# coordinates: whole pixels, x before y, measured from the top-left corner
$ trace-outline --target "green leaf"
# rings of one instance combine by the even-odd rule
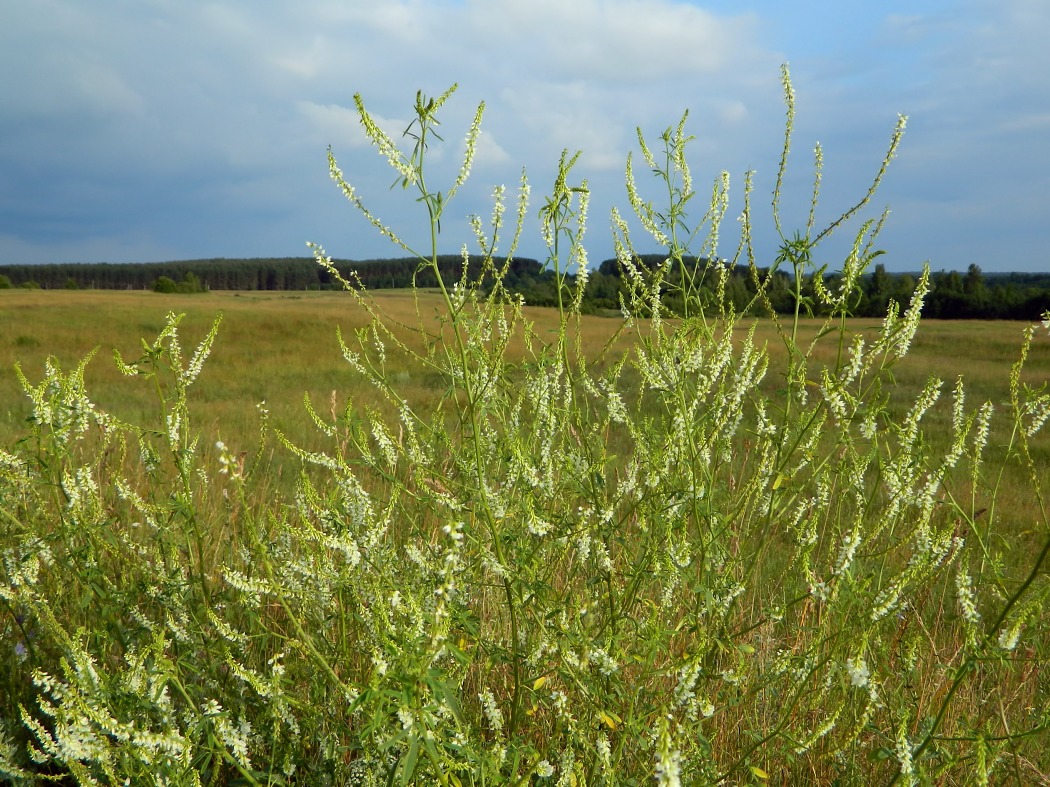
[[[418,758],[421,738],[417,735],[412,741],[401,775],[401,785],[407,785],[414,774]]]

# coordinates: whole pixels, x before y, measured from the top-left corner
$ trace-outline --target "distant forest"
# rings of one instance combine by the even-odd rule
[[[340,289],[334,277],[311,258],[225,259],[221,258],[157,263],[14,265],[0,266],[0,289],[14,287],[57,289],[131,289],[189,293],[216,290],[263,291]],[[932,290],[926,299],[923,314],[926,318],[1037,319],[1050,308],[1050,274],[985,273],[975,264],[964,273],[943,270],[931,275]],[[365,287],[373,290],[411,287],[430,288],[437,285],[433,272],[413,258],[333,261],[342,276],[350,278],[352,270]],[[793,283],[789,274],[760,269],[753,274],[746,266],[737,266],[730,273],[723,297],[740,313],[750,306],[759,284],[767,286],[771,304],[784,314],[793,311]],[[916,285],[916,274],[890,273],[880,264],[867,274],[851,311],[857,316],[883,317],[891,300],[906,306]],[[521,294],[529,305],[550,306],[557,304],[557,280],[554,272],[533,258],[513,258],[503,284],[509,291]],[[620,309],[620,297],[627,287],[617,260],[611,258],[589,273],[584,310],[594,313]],[[457,255],[439,256],[439,266],[446,281],[457,281],[462,274],[462,258]],[[635,259],[644,274],[656,269],[665,259],[659,255],[642,255]],[[716,296],[714,275],[708,272],[700,287],[711,303]],[[685,259],[687,270],[704,271],[705,260]],[[672,310],[678,297],[670,285],[663,300]],[[669,271],[665,280],[672,286],[678,280],[680,271]],[[481,275],[480,262],[472,260],[471,278]],[[826,286],[834,288],[835,276],[825,277]],[[812,295],[811,280],[804,282],[804,289]],[[493,263],[499,269],[506,261],[498,257]],[[481,285],[492,286],[491,279]]]

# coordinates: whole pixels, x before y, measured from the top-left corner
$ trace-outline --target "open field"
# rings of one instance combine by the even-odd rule
[[[200,431],[208,440],[221,439],[244,450],[252,450],[259,426],[258,403],[265,402],[274,426],[307,443],[315,430],[302,404],[306,393],[320,412],[329,412],[333,398],[341,409],[348,396],[359,406],[380,406],[380,400],[342,358],[335,329],[352,345],[354,332],[368,325],[368,315],[346,293],[212,293],[201,296],[162,295],[148,292],[10,290],[0,293],[0,438],[7,441],[21,432],[30,407],[12,370],[17,361],[31,382],[38,380],[50,355],[66,370],[97,348],[86,374],[88,393],[105,409],[136,424],[150,421],[156,392],[120,374],[111,358],[114,348],[129,362],[141,354],[140,338],[150,340],[162,329],[167,312],[186,313],[182,328],[187,353],[204,336],[218,314],[224,315],[217,342],[191,397],[191,412]],[[1002,411],[1007,403],[1009,368],[1017,359],[1025,323],[1001,321],[927,321],[922,324],[908,356],[893,370],[897,384],[891,398],[903,404],[912,401],[931,375],[944,380],[946,393],[962,374],[971,406],[988,399]],[[389,360],[392,379],[408,401],[425,409],[439,400],[447,386],[438,374],[415,368],[394,353]],[[415,327],[421,318],[430,331],[438,331],[439,297],[424,294],[417,305],[409,291],[378,291],[374,297],[392,321]],[[620,318],[583,316],[580,323],[582,354],[606,366],[631,347],[631,335],[621,336],[606,356],[601,354],[622,324]],[[773,394],[782,380],[785,359],[783,345],[769,321],[759,319],[756,339],[768,346],[772,363],[762,388]],[[1024,379],[1035,386],[1050,380],[1050,342],[1042,335],[1033,343]],[[554,341],[558,315],[554,309],[525,308],[538,343]],[[875,318],[850,320],[847,331],[872,338],[881,324]],[[827,338],[814,355],[818,361],[833,362],[838,346]],[[800,341],[806,345],[819,323],[804,320]],[[511,346],[510,356],[521,359],[525,345],[520,340]],[[1050,454],[1044,442],[1040,444],[1049,469]],[[1026,497],[1021,490],[1015,491],[1021,503]]]
[[[387,341],[379,387],[341,356],[336,327],[351,346],[368,315],[348,294],[207,294],[0,292],[0,667],[0,766],[0,775],[41,763],[91,784],[108,773],[163,774],[173,783],[360,783],[571,784],[676,784],[679,766],[701,783],[1045,783],[1050,768],[1047,618],[1045,468],[1050,468],[1050,432],[1045,428],[1026,443],[1012,431],[1010,374],[1025,326],[1015,323],[923,323],[903,361],[881,371],[903,333],[887,332],[880,357],[878,320],[853,320],[817,344],[801,378],[788,379],[786,346],[769,321],[742,322],[730,337],[695,320],[659,334],[643,321],[619,336],[620,318],[571,318],[563,338],[556,310],[524,308],[525,329],[501,329],[504,309],[460,311],[454,334],[435,294],[376,293],[387,326],[414,351],[424,345],[405,325],[431,336],[435,364],[426,368]],[[87,419],[68,377],[38,395],[36,433],[13,364],[37,385],[50,355],[66,372],[97,347],[84,375],[88,397],[132,428]],[[165,327],[168,312],[185,313],[175,374],[155,347],[157,378],[121,376],[111,356],[114,349],[130,364]],[[224,316],[211,354],[188,392],[188,429],[175,383],[219,312]],[[1040,328],[1022,378],[1036,388],[1050,379],[1050,337]],[[908,420],[931,375],[944,380],[940,400],[920,419]],[[848,348],[857,335],[867,338],[864,373],[848,377]],[[986,451],[981,437],[981,402],[996,407]],[[818,324],[803,320],[795,347],[804,355]],[[567,362],[577,338],[591,376]],[[958,375],[966,376],[966,407],[952,407]],[[771,355],[767,374],[746,335]],[[826,362],[845,383],[821,375]]]
[[[15,435],[28,409],[12,370],[17,361],[31,381],[39,379],[45,358],[52,355],[66,369],[97,348],[99,352],[86,372],[89,392],[116,414],[134,419],[137,407],[145,407],[150,391],[141,403],[133,385],[120,375],[110,358],[115,348],[129,361],[141,354],[140,338],[150,340],[162,329],[167,312],[186,313],[182,326],[187,345],[202,338],[217,315],[224,315],[218,338],[195,393],[199,427],[207,433],[220,429],[235,431],[228,437],[245,440],[255,429],[253,405],[265,399],[276,424],[291,430],[303,425],[301,401],[305,392],[326,402],[333,391],[338,398],[363,395],[355,375],[342,358],[336,336],[338,326],[349,343],[355,330],[367,326],[367,316],[346,293],[212,293],[201,296],[162,295],[148,292],[10,290],[0,295],[0,435]],[[908,400],[933,374],[951,385],[958,375],[964,375],[970,401],[1005,402],[1010,364],[1016,362],[1025,323],[1008,321],[959,321],[924,321],[907,358],[895,369],[900,396]],[[619,318],[581,317],[583,355],[596,358],[621,325]],[[410,325],[418,324],[416,305],[408,291],[378,291],[374,297],[391,319]],[[440,393],[441,382],[409,368],[393,369],[410,401],[423,401]],[[1025,379],[1034,384],[1050,380],[1050,343],[1041,337],[1033,344]],[[770,322],[759,320],[757,342],[767,342],[773,363],[765,387],[774,387],[784,361],[783,349]],[[554,309],[525,308],[539,341],[552,341],[558,325]],[[418,307],[426,325],[437,331],[438,297],[423,296]],[[866,318],[849,321],[848,331],[871,336],[879,329],[879,320]],[[837,348],[826,340],[815,357],[831,361]],[[804,320],[802,341],[807,344],[806,325],[811,335],[817,323]],[[630,337],[618,341],[613,354],[629,349]],[[520,357],[524,346],[520,343],[510,351]]]
[[[128,362],[142,354],[140,339],[153,340],[170,312],[187,315],[181,325],[187,355],[220,314],[224,317],[214,347],[189,400],[194,424],[208,445],[219,439],[252,457],[259,448],[260,404],[265,403],[270,425],[305,447],[319,447],[321,437],[302,403],[307,394],[319,413],[341,412],[348,399],[359,409],[385,407],[385,401],[343,359],[335,330],[352,346],[355,332],[368,325],[368,314],[346,293],[212,293],[200,296],[164,295],[148,292],[9,290],[0,295],[0,442],[22,436],[30,406],[12,369],[17,361],[31,383],[39,380],[48,355],[67,370],[97,348],[85,376],[89,396],[105,410],[136,425],[156,423],[156,391],[119,373],[111,356],[117,349]],[[959,321],[923,321],[908,356],[893,369],[896,386],[890,393],[890,412],[900,417],[932,375],[942,380],[945,399],[959,374],[964,377],[969,407],[990,400],[1000,416],[994,423],[988,454],[993,466],[1003,461],[1010,366],[1017,360],[1025,323],[1010,321]],[[1033,502],[1025,476],[1010,464],[998,482],[998,523],[1022,554],[1032,545]],[[632,348],[634,333],[616,334],[623,321],[616,317],[582,316],[579,325],[583,355],[604,369]],[[392,352],[388,360],[389,377],[408,402],[424,411],[438,403],[447,390],[447,381]],[[392,322],[439,332],[439,295],[423,293],[417,303],[409,291],[377,291],[373,297]],[[756,342],[768,348],[772,362],[761,389],[773,397],[782,386],[786,357],[783,344],[769,320],[757,320]],[[1050,381],[1050,339],[1037,334],[1022,379],[1036,387]],[[293,487],[301,463],[287,452],[270,448],[268,457],[258,457],[277,486]],[[548,308],[525,308],[537,344],[555,341],[558,312]],[[934,440],[941,428],[946,442],[951,428],[950,409],[943,406],[926,416]],[[863,318],[848,321],[847,332],[873,338],[881,325],[877,319]],[[817,363],[833,363],[838,343],[825,338],[813,355]],[[1032,448],[1050,472],[1050,432],[1042,432]],[[799,341],[808,345],[820,322],[803,320]],[[509,357],[523,359],[526,345],[519,339],[510,348]]]

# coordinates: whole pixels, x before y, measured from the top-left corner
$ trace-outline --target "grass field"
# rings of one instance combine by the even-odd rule
[[[129,360],[141,353],[140,338],[152,338],[163,326],[167,312],[186,313],[182,328],[188,342],[201,339],[219,313],[224,316],[218,340],[198,387],[199,423],[204,430],[245,428],[245,433],[229,435],[241,439],[253,433],[252,405],[265,399],[277,423],[293,428],[300,423],[302,393],[327,399],[334,390],[338,397],[363,395],[356,387],[355,375],[342,358],[336,335],[337,326],[348,339],[369,322],[366,314],[346,293],[212,293],[201,296],[162,295],[148,292],[10,290],[0,294],[0,429],[6,438],[17,432],[29,406],[23,402],[12,366],[19,362],[30,381],[40,377],[46,357],[53,356],[66,369],[97,348],[100,352],[87,369],[89,388],[102,404],[113,407],[115,413],[134,419],[138,398],[110,360],[114,348]],[[1003,321],[927,321],[922,324],[911,351],[896,372],[902,398],[915,393],[932,374],[950,383],[964,374],[971,401],[987,399],[999,404],[1005,400],[1010,364],[1015,363],[1025,323]],[[414,326],[420,317],[436,331],[439,298],[423,296],[417,305],[408,291],[379,291],[374,297],[393,320]],[[580,321],[583,353],[596,358],[620,326],[620,319],[585,316]],[[1050,342],[1036,341],[1028,361],[1026,379],[1033,384],[1050,380]],[[539,340],[552,339],[557,329],[555,310],[527,307],[525,313]],[[768,342],[773,364],[766,386],[774,385],[784,355],[770,322],[758,320],[757,340]],[[398,370],[413,399],[431,397],[441,381],[419,377],[406,367]],[[881,327],[876,319],[858,319],[849,322],[848,331],[871,336]],[[816,357],[830,361],[836,348],[826,343]],[[616,352],[629,350],[630,342],[625,338],[616,343]],[[818,323],[804,320],[812,333]]]
[[[136,424],[149,421],[155,401],[154,391],[122,376],[111,359],[115,349],[128,361],[141,355],[140,339],[150,339],[162,329],[167,312],[186,313],[182,326],[187,346],[204,337],[217,315],[224,315],[215,347],[190,400],[196,424],[208,440],[221,439],[244,450],[254,450],[260,421],[256,405],[265,401],[273,426],[307,443],[315,430],[301,400],[308,393],[318,411],[329,412],[333,400],[341,409],[348,396],[359,406],[379,406],[380,401],[343,359],[336,334],[337,326],[348,341],[369,322],[367,314],[346,293],[212,293],[201,296],[162,295],[148,292],[10,290],[0,294],[0,438],[7,442],[21,433],[30,408],[12,368],[17,361],[30,381],[39,380],[48,355],[68,369],[95,349],[99,350],[85,374],[89,393],[105,409]],[[922,324],[909,355],[896,368],[893,401],[910,402],[931,375],[942,379],[947,389],[963,374],[970,404],[988,400],[1002,410],[1007,400],[1010,367],[1017,359],[1025,323],[1000,321],[927,321]],[[417,303],[409,291],[379,291],[374,297],[392,320],[414,327],[421,319],[430,331],[438,332],[439,296],[424,294]],[[621,336],[607,355],[602,352],[621,326],[619,318],[583,316],[579,324],[583,354],[607,365],[632,347],[630,335]],[[438,400],[447,386],[440,376],[411,366],[395,355],[390,358],[392,376],[410,403],[425,408]],[[785,360],[783,346],[769,320],[758,320],[757,340],[770,348],[771,368],[762,386],[772,393],[782,379]],[[1035,386],[1050,380],[1050,343],[1041,337],[1033,344],[1024,379]],[[553,309],[525,308],[537,341],[554,341],[558,315]],[[848,323],[848,332],[872,337],[880,327],[877,319],[857,319]],[[824,342],[814,357],[825,362],[833,360],[838,345]],[[1022,507],[1027,499],[1022,488],[1007,489],[1007,497]],[[801,340],[806,344],[819,323],[804,320]],[[1050,453],[1045,440],[1037,444],[1050,470]],[[521,359],[525,344],[519,341],[510,352]]]
[[[642,390],[644,355],[679,364],[671,349],[643,349],[650,328],[643,320],[624,333],[619,317],[573,317],[567,333],[596,373],[591,383],[558,389],[566,373],[539,370],[542,345],[558,346],[558,311],[527,308],[510,345],[493,402],[449,394],[449,380],[389,345],[382,377],[420,414],[447,405],[456,427],[446,436],[398,413],[342,356],[336,330],[348,341],[370,322],[348,293],[161,295],[150,292],[0,292],[0,448],[28,434],[31,405],[21,392],[14,365],[35,385],[49,356],[66,371],[97,349],[85,373],[87,396],[118,419],[155,430],[139,447],[41,442],[6,464],[4,598],[0,641],[45,677],[0,678],[0,710],[16,720],[18,703],[37,703],[48,724],[19,731],[75,772],[83,745],[94,745],[94,775],[119,758],[246,783],[302,783],[293,770],[322,767],[339,784],[359,767],[413,784],[453,767],[465,783],[546,783],[544,773],[593,784],[650,783],[643,773],[669,774],[687,757],[694,772],[724,783],[828,783],[876,771],[889,782],[912,771],[948,784],[991,773],[1025,785],[1050,768],[1041,577],[1007,618],[1046,534],[1025,464],[1010,456],[1009,379],[1026,327],[1017,323],[923,322],[907,356],[893,368],[876,442],[851,422],[825,416],[816,375],[841,350],[834,335],[823,337],[809,363],[810,405],[787,404],[819,426],[762,430],[760,400],[785,401],[786,352],[772,322],[740,323],[732,365],[717,366],[717,340],[699,341],[699,375],[720,368],[709,400],[695,401],[693,379],[648,390],[621,421],[595,387],[626,353],[622,390]],[[119,373],[112,352],[134,362],[172,313],[186,313],[179,332],[185,362],[221,312],[219,335],[188,400],[201,451],[183,433],[166,436],[155,386]],[[990,400],[997,411],[981,474],[947,473],[937,501],[924,508],[922,492],[954,438],[951,388],[964,375],[968,413]],[[454,344],[437,295],[380,291],[374,304],[413,349],[410,326]],[[925,415],[918,448],[907,436],[908,412],[931,376],[944,380],[942,400]],[[771,363],[763,382],[751,389],[734,364],[746,365],[745,330],[752,326]],[[1031,345],[1023,380],[1037,388],[1050,378],[1050,339],[1043,330]],[[317,483],[301,481],[302,458],[273,437],[276,429],[301,448],[339,458],[315,463]],[[1050,435],[1044,428],[1029,444],[1034,467],[1050,469]],[[739,434],[721,419],[736,390],[747,396]],[[988,619],[1031,631],[1015,653]],[[343,417],[348,400],[351,413],[383,412],[391,433]],[[878,320],[846,322],[844,339],[878,336]],[[302,401],[305,393],[321,416],[345,426],[322,436]],[[16,760],[4,746],[17,724],[0,718],[0,769]],[[138,755],[124,747],[121,723],[146,731]],[[177,717],[154,685],[180,692]],[[806,348],[819,323],[802,321],[798,346]],[[160,463],[146,461],[149,440],[169,450]],[[38,584],[25,566],[56,566]],[[171,403],[170,379],[160,375],[160,394]],[[519,403],[506,392],[520,381],[526,394]],[[795,481],[777,468],[798,467]]]
[[[823,325],[799,317],[805,303],[842,316],[875,256],[882,219],[865,221],[841,270],[841,289],[804,292],[822,240],[868,205],[897,150],[906,120],[901,116],[867,195],[821,231],[815,225],[817,187],[806,228],[789,236],[778,218],[794,113],[794,92],[783,68],[787,126],[772,206],[781,268],[794,271],[793,319],[740,320],[718,308],[729,269],[712,263],[716,290],[701,288],[684,262],[690,242],[713,256],[729,203],[722,178],[694,230],[685,216],[692,192],[684,118],[641,156],[666,187],[667,206],[655,207],[637,190],[630,158],[625,177],[632,212],[669,255],[668,266],[639,270],[625,219],[613,212],[613,237],[635,319],[580,317],[558,286],[559,310],[526,309],[499,287],[443,280],[435,255],[442,211],[470,170],[483,108],[469,130],[459,179],[442,193],[423,177],[423,162],[445,99],[416,97],[411,154],[397,149],[359,102],[364,131],[427,210],[437,293],[382,292],[359,301],[352,294],[0,292],[0,779],[88,784],[479,785],[886,784],[1050,784],[1050,472],[1050,325],[920,322],[928,269],[900,315]],[[539,216],[556,277],[581,267],[589,191],[566,153]],[[500,188],[490,226],[473,225],[482,248],[508,242]],[[367,209],[329,152],[329,175],[382,234],[393,236]],[[739,253],[753,260],[751,209],[744,208]],[[517,232],[532,211],[525,182],[517,192]],[[751,305],[773,315],[772,282]],[[666,296],[680,299],[679,319],[662,317]]]
[[[116,349],[129,361],[141,355],[140,339],[151,338],[161,330],[168,312],[186,313],[182,326],[187,352],[204,336],[219,313],[223,318],[216,344],[191,397],[191,415],[208,444],[220,440],[252,455],[260,449],[260,404],[265,403],[270,425],[310,448],[319,436],[302,400],[307,394],[319,413],[341,412],[348,399],[358,408],[384,408],[384,401],[343,359],[336,333],[337,327],[348,342],[368,324],[368,315],[347,293],[211,293],[203,296],[165,295],[148,292],[10,290],[0,294],[0,408],[0,439],[5,443],[24,434],[30,403],[22,392],[13,368],[17,362],[31,383],[39,380],[49,355],[66,370],[97,349],[85,375],[89,395],[106,411],[137,425],[155,421],[156,391],[120,374],[111,356]],[[1001,413],[1007,407],[1010,366],[1016,362],[1025,323],[1006,321],[923,321],[909,355],[893,370],[897,387],[890,393],[891,411],[900,415],[932,375],[944,381],[946,393],[962,374],[971,406],[990,400]],[[999,483],[999,523],[1023,554],[1034,534],[1025,524],[1034,520],[1026,479],[1011,466]],[[583,354],[606,367],[632,348],[632,334],[616,335],[622,321],[613,317],[582,316],[579,325]],[[448,386],[441,377],[392,354],[389,360],[391,378],[408,401],[424,410],[437,404]],[[424,292],[418,301],[407,291],[379,291],[374,298],[392,321],[414,327],[422,322],[431,332],[439,331],[440,298]],[[756,340],[768,347],[772,364],[761,388],[772,395],[782,383],[786,354],[771,321],[757,320]],[[1025,370],[1024,380],[1036,387],[1050,380],[1050,342],[1041,336],[1033,345]],[[272,450],[263,460],[277,485],[293,484],[300,462],[286,452]],[[557,312],[549,308],[525,308],[537,342],[553,341],[557,331]],[[880,327],[878,319],[859,319],[848,322],[847,332],[872,337]],[[1050,471],[1050,433],[1043,432],[1032,448]],[[1008,434],[994,432],[989,447],[993,466],[1000,462]],[[950,435],[950,412],[945,408],[930,413],[928,423]],[[838,345],[827,341],[819,346],[813,358],[824,363],[833,361]],[[806,345],[821,323],[804,320],[799,341]],[[524,357],[523,340],[511,347],[511,356]]]

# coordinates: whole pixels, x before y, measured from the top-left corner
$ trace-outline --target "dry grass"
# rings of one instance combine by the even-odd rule
[[[343,360],[336,336],[337,326],[350,343],[354,331],[368,325],[368,316],[347,293],[212,293],[201,296],[162,295],[149,292],[11,290],[0,294],[0,441],[20,436],[29,409],[12,368],[17,361],[31,381],[41,378],[44,360],[51,355],[66,369],[98,347],[86,375],[89,393],[104,409],[133,422],[149,421],[155,393],[121,376],[109,358],[115,348],[128,360],[141,355],[140,339],[155,336],[169,311],[187,314],[181,328],[187,344],[203,337],[219,312],[224,318],[215,347],[192,397],[195,421],[207,439],[221,439],[244,450],[253,450],[260,422],[255,404],[265,401],[275,427],[308,443],[315,430],[302,406],[303,394],[309,395],[319,413],[342,407],[349,396],[357,407],[378,406],[380,401]],[[909,356],[895,368],[896,390],[890,392],[892,402],[908,403],[931,375],[943,379],[949,389],[959,374],[965,377],[970,406],[989,399],[1001,413],[1008,409],[1008,374],[1017,358],[1023,322],[927,321],[922,324]],[[418,303],[408,291],[375,292],[376,303],[393,322],[440,334],[439,297],[423,293]],[[390,356],[390,378],[411,404],[425,408],[439,401],[446,387],[439,374],[417,368],[395,353]],[[597,359],[621,326],[620,319],[586,316],[578,322],[584,356]],[[764,386],[771,394],[783,382],[784,348],[770,321],[759,320],[756,339],[768,346],[772,361]],[[1025,482],[1008,475],[1000,488],[1002,516],[1016,521],[1024,538]],[[1032,347],[1024,379],[1036,386],[1050,380],[1050,342],[1040,338]],[[558,328],[554,309],[525,308],[525,316],[538,343],[553,341]],[[880,327],[877,320],[859,319],[849,322],[848,331],[872,337]],[[815,358],[832,363],[838,346],[827,339],[816,349]],[[630,334],[618,338],[603,364],[631,348]],[[799,338],[805,347],[819,326],[818,320],[803,321]],[[1050,445],[1044,435],[1034,446],[1050,467]],[[522,358],[526,348],[521,336],[510,347],[511,357]],[[930,413],[949,428],[949,411]],[[993,435],[992,450],[1009,436]]]

